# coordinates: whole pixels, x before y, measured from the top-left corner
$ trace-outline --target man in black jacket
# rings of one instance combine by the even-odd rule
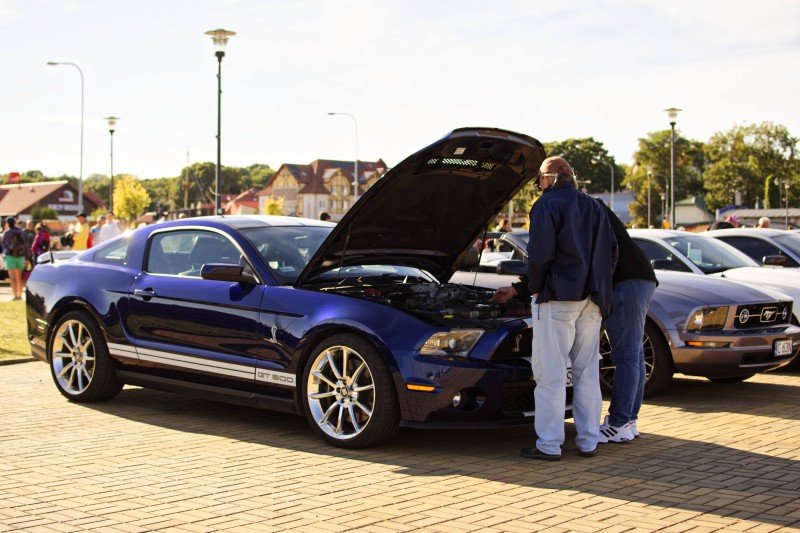
[[[612,305],[612,274],[617,258],[617,245],[610,225],[601,205],[577,189],[574,173],[567,161],[559,157],[549,157],[542,164],[536,183],[544,192],[531,208],[530,225],[528,284],[527,291],[518,286],[498,289],[494,300],[507,301],[521,292],[528,292],[535,297],[532,307],[533,344],[532,349],[532,368],[535,381],[535,425],[537,436],[536,445],[522,450],[522,455],[534,459],[559,460],[564,439],[564,411],[566,399],[567,365],[571,361],[573,388],[573,416],[577,431],[576,442],[580,456],[594,456],[600,439],[598,423],[602,408],[602,399],[599,385],[599,337],[602,318],[609,315]]]
[[[655,273],[643,251],[633,242],[621,220],[604,203],[597,201],[604,207],[619,247],[619,261],[613,273],[613,311],[606,321],[606,330],[611,348],[611,359],[615,366],[612,394],[609,412],[600,428],[600,442],[627,442],[638,436],[637,419],[642,402],[646,376],[643,346],[642,342],[647,312],[657,285]]]

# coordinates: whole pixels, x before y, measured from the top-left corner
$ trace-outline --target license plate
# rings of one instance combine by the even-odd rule
[[[786,340],[778,340],[774,342],[774,353],[775,357],[780,356],[790,355],[792,352],[792,341],[788,339]]]

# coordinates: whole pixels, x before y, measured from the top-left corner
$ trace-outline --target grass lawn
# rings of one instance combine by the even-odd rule
[[[31,355],[29,344],[26,339],[25,303],[22,301],[15,301],[11,302],[0,302],[0,360],[16,359],[30,357]]]

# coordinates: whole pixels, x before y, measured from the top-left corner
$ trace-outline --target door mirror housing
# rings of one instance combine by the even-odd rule
[[[761,262],[765,265],[772,266],[778,266],[785,267],[788,261],[786,256],[782,255],[769,255],[763,257]]]
[[[497,274],[509,275],[517,275],[521,276],[527,274],[528,267],[527,263],[521,260],[504,260],[498,262],[496,268]]]
[[[237,264],[211,263],[202,265],[200,274],[202,279],[211,280],[234,282],[245,284],[257,284],[256,278],[250,274],[244,272],[244,267]]]
[[[669,259],[654,259],[650,261],[650,262],[653,269],[658,270],[668,270],[682,272],[691,272],[691,270],[682,263],[678,261]]]

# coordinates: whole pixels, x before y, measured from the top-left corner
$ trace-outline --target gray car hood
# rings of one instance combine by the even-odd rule
[[[498,129],[482,128],[463,128],[452,132],[440,140],[405,159],[375,183],[345,215],[316,252],[296,282],[298,286],[310,283],[323,272],[340,266],[378,264],[410,266],[426,270],[443,283],[450,278],[461,258],[508,201],[531,179],[535,177],[545,156],[544,148],[539,141],[524,135]]]

